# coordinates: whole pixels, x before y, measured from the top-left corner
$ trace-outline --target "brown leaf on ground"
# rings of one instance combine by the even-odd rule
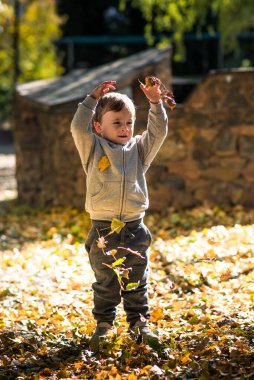
[[[13,203],[0,207],[0,378],[18,378],[29,379],[44,378],[111,379],[188,378],[207,379],[253,378],[254,369],[253,365],[254,349],[254,210],[245,210],[239,206],[229,209],[202,207],[179,212],[170,209],[168,215],[151,214],[144,219],[154,236],[151,253],[149,280],[149,299],[151,310],[151,328],[156,330],[161,340],[160,346],[152,348],[144,344],[140,344],[130,335],[122,305],[118,309],[115,325],[117,333],[113,332],[107,340],[103,341],[98,356],[91,355],[88,344],[96,324],[92,317],[93,297],[91,288],[94,278],[84,246],[90,223],[88,215],[73,209],[36,210]],[[124,262],[119,260],[113,268],[115,275],[128,280],[134,269],[123,267]],[[129,291],[135,291],[136,283],[132,282]]]

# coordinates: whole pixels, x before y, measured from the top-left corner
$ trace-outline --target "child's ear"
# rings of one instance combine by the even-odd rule
[[[94,123],[94,127],[97,133],[100,134],[102,131],[100,123],[95,121]]]

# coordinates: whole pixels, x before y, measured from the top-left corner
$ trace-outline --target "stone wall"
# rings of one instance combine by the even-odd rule
[[[178,208],[188,207],[208,201],[216,203],[242,204],[248,206],[254,206],[254,89],[253,85],[254,70],[234,71],[216,72],[208,74],[194,90],[184,104],[178,106],[173,112],[169,111],[169,134],[147,175],[151,209],[162,210],[172,205]],[[17,178],[19,198],[23,202],[32,205],[55,205],[60,204],[84,208],[85,178],[80,160],[70,134],[70,123],[76,108],[77,102],[66,104],[62,107],[54,107],[47,110],[28,102],[25,98],[17,97],[15,111],[15,128],[14,132],[17,157]],[[142,130],[146,122],[148,108],[144,96],[134,83],[132,89],[135,103],[139,105],[137,131]],[[160,68],[155,71],[158,77]]]
[[[188,207],[209,201],[215,204],[242,204],[248,207],[254,207],[254,70],[241,70],[215,72],[208,74],[192,93],[185,103],[169,113],[169,134],[148,175],[151,203],[151,208],[162,210],[168,205],[172,205],[176,207]]]
[[[59,111],[54,109],[46,111],[20,97],[16,102],[15,111],[15,120],[19,120],[19,124],[15,123],[14,131],[16,156],[16,175],[19,201],[32,206],[47,205],[67,205],[79,207],[83,207],[84,203],[83,199],[85,191],[85,178],[79,157],[76,151],[70,131],[70,124],[76,105],[70,105]]]

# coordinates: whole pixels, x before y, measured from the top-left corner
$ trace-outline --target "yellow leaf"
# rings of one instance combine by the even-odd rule
[[[127,380],[137,380],[137,377],[134,373],[133,371],[130,375],[129,374]]]
[[[110,166],[110,164],[109,160],[107,156],[103,156],[100,160],[98,164],[99,171],[102,172]]]
[[[131,283],[127,284],[125,291],[126,289],[127,291],[136,289],[139,285],[140,281],[139,281],[135,283]]]
[[[47,324],[48,320],[47,320],[43,318],[37,320],[37,325],[41,326],[42,325]]]
[[[121,335],[123,332],[124,331],[123,326],[119,326],[117,329],[117,335]]]
[[[59,321],[63,321],[64,319],[63,315],[59,314],[61,313],[57,313],[54,315],[54,319],[58,320]]]
[[[111,366],[110,375],[116,375],[118,373],[117,369],[113,364],[112,368]]]
[[[140,374],[147,374],[150,370],[152,367],[152,365],[147,365],[141,369]]]
[[[124,258],[119,258],[119,259],[112,263],[112,268],[114,268],[121,265],[126,259],[126,257],[122,257]]]
[[[126,223],[123,222],[116,218],[114,218],[111,223],[111,231],[113,232],[117,232],[119,234],[124,226],[125,226]]]
[[[57,234],[57,230],[56,227],[52,227],[47,231],[47,235],[49,236],[53,236],[56,232]]]
[[[80,361],[76,362],[74,365],[75,369],[79,369],[77,370],[81,369],[84,364],[84,362]]]
[[[181,362],[184,364],[188,362],[190,360],[189,357],[191,353],[190,352],[186,353],[181,359]]]
[[[159,308],[151,312],[151,320],[154,322],[159,320],[163,318],[163,309],[161,308]]]

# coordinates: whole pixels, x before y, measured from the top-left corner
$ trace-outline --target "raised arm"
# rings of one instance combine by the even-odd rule
[[[95,110],[96,105],[99,98],[112,89],[116,89],[113,85],[116,81],[105,81],[95,88],[85,99],[82,103],[79,103],[78,108],[73,118],[71,125],[71,131],[73,138],[81,159],[82,164],[86,170],[86,167],[89,159],[90,153],[94,143],[95,136],[93,132],[92,120]]]
[[[87,164],[89,157],[94,141],[94,135],[92,131],[92,119],[94,114],[94,110],[97,103],[97,100],[91,97],[92,96],[87,96],[83,102],[79,103],[78,108],[73,118],[71,125],[71,132],[77,149],[79,153],[82,164],[85,169]]]
[[[147,129],[138,139],[138,143],[139,151],[144,167],[144,168],[148,168],[151,163],[156,155],[162,144],[167,134],[168,128],[168,121],[167,114],[161,99],[161,95],[160,84],[149,87],[147,87],[142,83],[140,83],[140,87],[146,96],[150,103],[150,108],[148,118]]]

